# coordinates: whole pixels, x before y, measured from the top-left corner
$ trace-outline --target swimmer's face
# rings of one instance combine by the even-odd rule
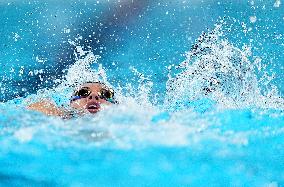
[[[74,99],[71,99],[70,106],[76,109],[83,110],[90,113],[96,113],[101,110],[102,106],[105,105],[109,105],[113,104],[108,100],[112,99],[113,95],[113,91],[104,85],[100,83],[86,83],[79,87],[79,88],[74,94],[72,97]]]

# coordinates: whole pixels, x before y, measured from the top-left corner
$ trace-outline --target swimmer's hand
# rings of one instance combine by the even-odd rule
[[[47,115],[54,116],[59,116],[64,118],[66,116],[66,112],[63,110],[59,108],[54,104],[51,101],[47,100],[43,100],[38,102],[28,105],[27,108],[27,109],[37,111],[43,113]]]

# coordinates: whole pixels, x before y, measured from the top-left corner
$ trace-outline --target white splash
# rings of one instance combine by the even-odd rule
[[[70,28],[65,28],[64,27],[63,32],[68,34],[69,33],[71,32]]]
[[[250,21],[251,23],[255,23],[257,21],[257,17],[255,16],[250,16]]]
[[[252,54],[250,47],[244,45],[242,49],[240,49],[234,46],[227,40],[221,37],[223,34],[221,25],[216,25],[216,27],[211,33],[204,33],[199,37],[198,41],[186,55],[186,60],[180,64],[177,68],[182,70],[181,72],[167,82],[167,89],[168,91],[165,103],[169,107],[178,102],[185,103],[204,98],[216,101],[222,108],[239,108],[246,107],[277,108],[284,108],[284,101],[279,95],[276,87],[271,90],[264,90],[259,87],[260,82],[257,77],[255,71],[257,68],[254,62],[250,62],[249,58]],[[259,68],[262,61],[258,59],[257,63]],[[262,79],[267,79],[263,77]]]
[[[14,33],[13,31],[13,36],[14,34],[13,38],[15,42],[16,40],[16,42],[21,38],[19,34],[18,33]]]
[[[275,0],[274,6],[275,8],[279,8],[281,4],[281,1],[279,0]]]
[[[90,52],[83,58],[78,60],[71,66],[67,69],[67,73],[64,77],[65,80],[64,83],[69,85],[80,84],[84,82],[91,81],[98,81],[99,79],[99,75],[105,75],[102,66],[99,66],[99,70],[92,70],[90,66],[94,63],[97,63],[100,56],[95,55],[91,52]]]
[[[31,127],[25,127],[23,128],[22,128],[14,132],[14,137],[22,143],[26,143],[32,140],[33,136],[35,132],[35,129]]]

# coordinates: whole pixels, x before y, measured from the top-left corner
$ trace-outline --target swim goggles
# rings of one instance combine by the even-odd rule
[[[112,89],[108,88],[102,88],[98,93],[98,97],[101,99],[103,99],[112,103],[117,103],[114,100],[114,91]],[[82,87],[71,96],[71,101],[75,101],[75,100],[83,98],[87,98],[92,92],[90,88],[86,87]]]

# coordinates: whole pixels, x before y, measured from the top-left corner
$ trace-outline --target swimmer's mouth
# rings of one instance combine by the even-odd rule
[[[100,107],[96,105],[91,105],[87,108],[90,109],[98,109]]]
[[[91,113],[96,113],[100,108],[100,104],[96,103],[91,103],[93,104],[87,105],[86,109]]]

